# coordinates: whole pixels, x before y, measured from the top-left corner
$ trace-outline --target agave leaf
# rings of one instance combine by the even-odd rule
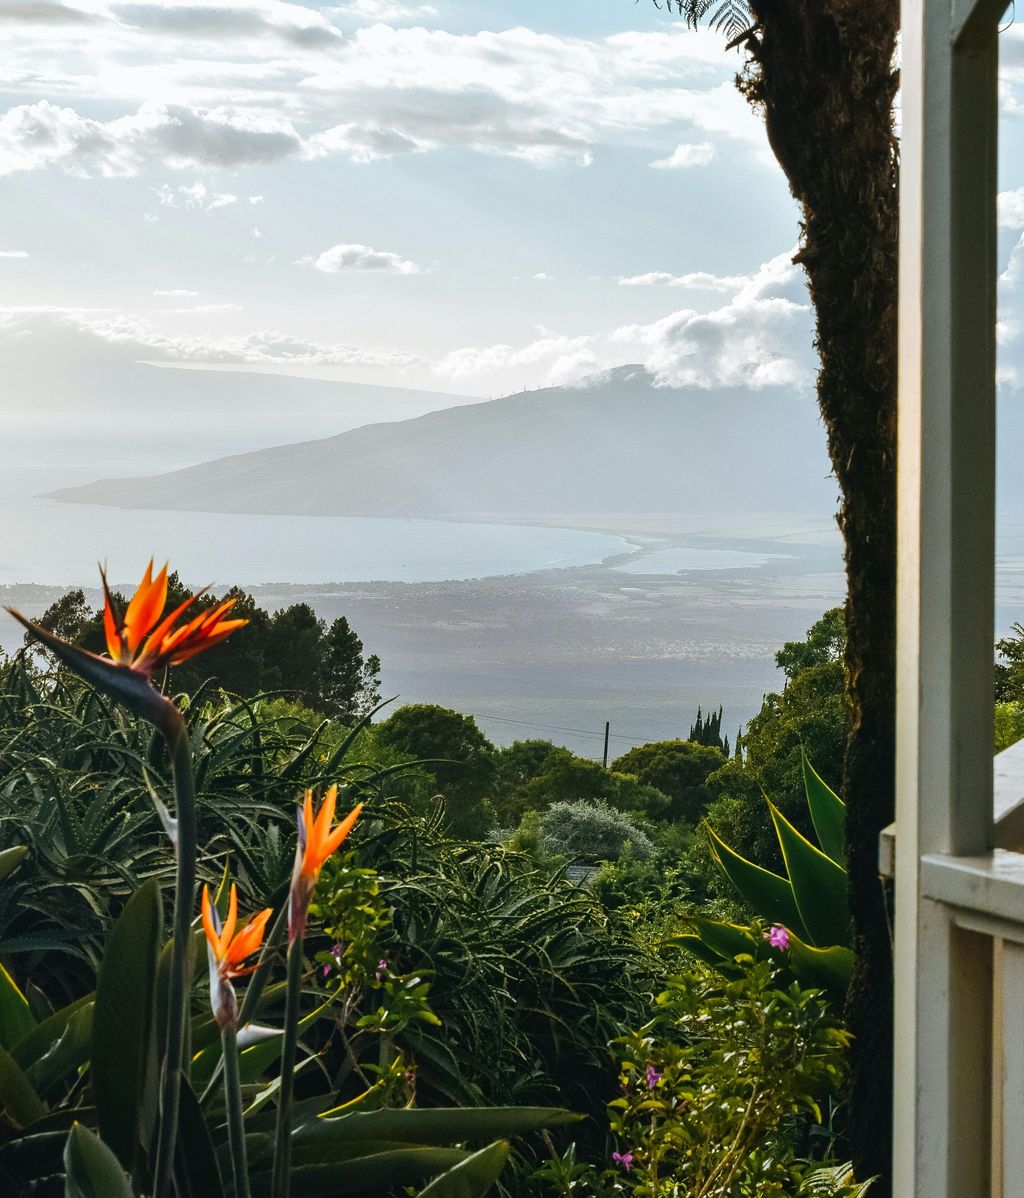
[[[721,972],[735,972],[735,968],[732,964],[732,959],[724,957],[718,952],[703,941],[698,934],[684,934],[673,938],[672,942],[684,948],[703,963]]]
[[[698,937],[709,948],[727,961],[731,961],[739,954],[755,954],[762,943],[750,928],[740,925],[712,920],[697,916],[687,916],[687,921],[695,926]]]
[[[20,1040],[35,1028],[36,1022],[27,999],[5,968],[0,963],[0,1046],[9,1050]]]
[[[772,923],[778,923],[795,930],[801,935],[806,936],[806,929],[789,880],[748,861],[729,847],[707,824],[714,859],[750,907],[761,917]]]
[[[99,971],[93,1021],[93,1051],[91,1075],[100,1133],[124,1167],[133,1171],[139,1161],[143,1121],[151,1104],[146,1097],[155,1071],[155,997],[162,917],[158,884],[152,878],[134,894],[113,928]]]
[[[179,1104],[179,1140],[175,1166],[175,1181],[179,1198],[211,1198],[224,1192],[222,1181],[208,1126],[193,1090],[183,1076]]]
[[[430,1183],[421,1193],[420,1198],[483,1198],[499,1178],[507,1162],[510,1146],[507,1141],[499,1140],[478,1151]]]
[[[132,1186],[111,1149],[95,1134],[76,1122],[69,1134],[64,1154],[64,1163],[66,1175],[65,1198],[134,1198]]]
[[[802,750],[802,771],[807,804],[819,843],[825,854],[841,867],[845,869],[845,804],[819,776]]]
[[[843,1003],[852,973],[854,958],[851,949],[837,945],[820,948],[807,944],[791,933],[789,947],[785,954],[788,964],[794,975],[804,986],[822,989],[834,1002]]]
[[[19,1128],[24,1128],[46,1115],[48,1108],[36,1092],[27,1076],[5,1049],[0,1048],[0,1107],[9,1122]]]
[[[809,942],[816,946],[851,945],[850,915],[847,894],[847,873],[798,832],[769,800],[768,805],[792,885],[794,896]]]

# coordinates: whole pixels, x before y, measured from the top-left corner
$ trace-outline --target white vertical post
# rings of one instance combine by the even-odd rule
[[[920,896],[919,863],[923,853],[985,854],[992,845],[992,661],[994,584],[995,288],[997,65],[996,24],[1001,5],[984,0],[904,0],[902,28],[902,122],[900,292],[899,495],[894,1196],[898,1198],[991,1198],[991,940],[955,927],[947,908]]]
[[[997,1014],[1002,1024],[1001,1051],[996,1057],[998,1072],[996,1089],[1001,1102],[1001,1134],[995,1148],[1000,1154],[1001,1189],[1000,1198],[1024,1198],[1024,1034],[1024,944],[1004,940],[1001,954],[1002,972]]]

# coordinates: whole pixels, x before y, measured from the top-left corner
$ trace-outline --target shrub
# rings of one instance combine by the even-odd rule
[[[612,770],[631,776],[669,796],[671,802],[664,814],[669,819],[697,823],[719,790],[718,783],[709,783],[709,777],[726,763],[726,758],[720,749],[688,740],[670,740],[650,743],[635,747],[612,763]]]
[[[599,800],[594,802],[558,802],[543,813],[540,823],[540,846],[547,856],[563,855],[593,862],[618,859],[628,844],[636,860],[650,860],[654,855],[654,847],[649,837],[628,816]]]

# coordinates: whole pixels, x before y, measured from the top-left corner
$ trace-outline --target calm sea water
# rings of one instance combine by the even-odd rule
[[[295,440],[294,422],[260,413],[221,434],[204,431],[200,452],[193,433],[170,415],[138,422],[123,415],[107,420],[62,414],[0,413],[0,584],[31,582],[54,585],[94,583],[97,561],[107,560],[112,580],[131,582],[149,555],[171,559],[187,582],[294,583],[455,580],[589,564],[630,549],[620,537],[570,530],[399,519],[263,516],[134,510],[59,503],[37,497],[43,492],[99,478],[152,474],[220,456]],[[338,427],[303,427],[305,436],[330,435]]]

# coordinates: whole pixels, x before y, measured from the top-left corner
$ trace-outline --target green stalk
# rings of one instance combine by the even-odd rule
[[[291,1131],[291,1108],[297,1047],[303,960],[303,937],[300,932],[291,939],[288,951],[286,1005],[280,1079],[271,1198],[289,1198],[290,1187]]]
[[[250,1191],[247,1162],[237,1042],[236,1023],[232,1020],[227,1023],[221,1034],[228,1136],[234,1181],[234,1198],[250,1198]]]
[[[154,1198],[169,1198],[178,1128],[179,1104],[191,981],[191,931],[196,883],[197,832],[195,806],[195,788],[191,749],[186,725],[180,712],[170,701],[166,701],[155,724],[166,740],[171,759],[176,803],[177,838],[176,849],[177,860],[172,953],[168,990],[165,1046],[161,1084],[156,1163],[154,1169]]]

